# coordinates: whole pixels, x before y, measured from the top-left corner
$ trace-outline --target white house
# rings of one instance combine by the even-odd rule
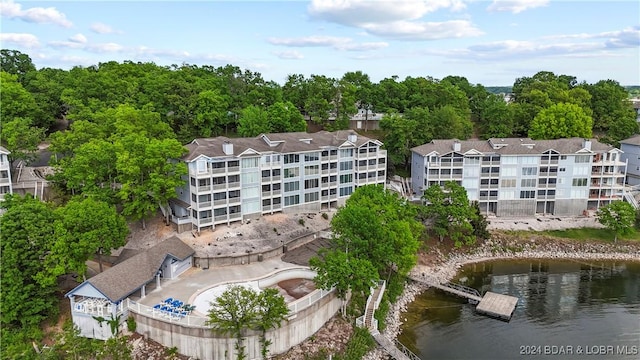
[[[10,152],[6,149],[0,145],[0,202],[4,199],[5,194],[12,194],[12,179],[11,174],[10,163],[8,159]]]

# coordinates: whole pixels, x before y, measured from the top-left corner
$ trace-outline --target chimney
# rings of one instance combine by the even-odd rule
[[[462,151],[461,150],[461,143],[457,140],[455,140],[453,144],[453,151],[458,152]]]
[[[228,141],[225,141],[222,146],[224,154],[229,155],[233,155],[233,144]]]
[[[591,139],[586,139],[586,137],[583,141],[583,148],[587,150],[591,150],[591,146],[592,144]]]
[[[352,133],[348,135],[348,141],[355,144],[357,140],[357,135],[354,133]]]

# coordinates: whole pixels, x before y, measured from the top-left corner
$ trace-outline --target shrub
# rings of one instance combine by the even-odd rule
[[[321,213],[323,214],[321,215],[323,219],[327,220],[328,219],[328,215],[325,211],[325,213]]]
[[[298,221],[299,224],[303,226],[305,225],[305,223],[304,219],[300,218]]]
[[[137,324],[133,316],[129,316],[126,321],[127,325],[127,328],[129,332],[135,332],[137,327]]]

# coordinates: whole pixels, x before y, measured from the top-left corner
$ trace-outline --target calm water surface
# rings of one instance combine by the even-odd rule
[[[495,261],[468,265],[458,274],[457,281],[485,292],[489,291],[517,296],[520,300],[510,323],[475,314],[474,307],[464,300],[437,290],[428,290],[413,302],[404,316],[407,320],[398,339],[423,359],[640,359],[640,262],[595,262],[518,260],[514,261]]]

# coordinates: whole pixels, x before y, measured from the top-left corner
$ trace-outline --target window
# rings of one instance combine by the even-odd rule
[[[206,161],[204,160],[200,160],[198,161],[197,162],[197,167],[198,173],[203,173],[207,172],[206,165]]]
[[[319,179],[307,179],[309,180],[305,180],[305,189],[315,188],[319,187]]]
[[[465,157],[464,162],[466,164],[471,165],[475,165],[480,164],[480,158],[478,157]]]
[[[272,185],[272,189],[273,191],[277,191],[281,189],[281,184],[279,183],[274,184]]]
[[[438,161],[438,157],[436,156],[431,156],[429,162],[436,162]]]
[[[477,186],[477,179],[463,179],[462,184],[463,187],[468,188],[476,188]]]
[[[353,149],[340,149],[340,157],[353,157]]]
[[[295,191],[299,190],[299,187],[300,183],[296,181],[292,182],[288,182],[284,183],[284,191],[287,192]]]
[[[287,206],[295,205],[299,204],[300,200],[300,199],[299,195],[295,195],[291,196],[286,196],[284,199],[284,205]]]
[[[590,161],[591,156],[589,155],[576,155],[575,158],[575,163],[589,163]]]
[[[535,191],[533,190],[529,191],[520,191],[520,199],[530,199],[535,198]]]
[[[284,169],[284,178],[298,177],[299,175],[299,168],[288,168]]]
[[[537,173],[537,168],[535,167],[523,167],[522,170],[522,174],[523,176],[527,176],[536,175]]]
[[[243,186],[247,184],[254,184],[259,182],[260,181],[259,177],[259,173],[257,171],[253,171],[255,172],[243,173],[242,172],[241,177],[243,185]]]
[[[502,179],[501,182],[501,187],[506,188],[511,188],[516,186],[516,179]]]
[[[224,169],[225,167],[225,163],[223,162],[211,162],[210,165],[212,169]]]
[[[206,210],[204,211],[200,211],[200,218],[203,219],[211,218],[212,214],[212,211],[210,210]]]
[[[515,198],[515,190],[504,190],[499,192],[499,199],[502,200],[514,200]]]
[[[262,178],[269,178],[271,175],[271,171],[269,170],[263,170],[262,173]]]
[[[305,194],[305,203],[311,202],[318,201],[319,197],[319,193],[317,192],[311,192],[313,193],[309,193]]]
[[[478,177],[479,175],[480,169],[477,167],[465,167],[464,170],[464,177]]]
[[[210,202],[211,200],[211,194],[203,194],[198,196],[198,202],[201,203],[206,202]]]
[[[344,175],[340,175],[340,184],[349,183],[353,182],[353,175],[351,174],[346,174]]]
[[[353,188],[351,187],[341,187],[340,190],[340,196],[347,196],[352,194],[353,190]]]
[[[319,159],[319,154],[318,152],[314,152],[312,153],[308,153],[304,155],[304,160],[305,162],[312,161],[318,161]]]
[[[191,194],[191,198],[192,202],[197,202],[197,198],[196,194],[192,193]]]
[[[227,215],[227,208],[217,208],[219,209],[214,209],[214,217],[223,216]]]
[[[286,154],[282,157],[284,157],[284,162],[285,164],[294,163],[299,163],[299,155],[297,154]]]
[[[319,170],[319,165],[312,165],[310,166],[305,166],[304,171],[306,176],[307,175],[318,175],[320,171]]]
[[[229,193],[228,198],[231,199],[239,198],[240,196],[240,192],[239,190],[235,190],[233,191],[229,191]]]
[[[536,179],[522,179],[521,182],[521,187],[535,187],[536,185]]]
[[[280,176],[281,172],[281,170],[279,169],[274,169],[272,170],[272,174],[275,178],[275,176]]]
[[[241,159],[242,168],[244,169],[251,168],[255,168],[259,166],[259,158],[255,157],[253,158],[247,158]]]
[[[501,164],[516,165],[517,163],[518,158],[515,156],[504,156],[503,155]]]
[[[522,156],[524,157],[520,157],[521,161],[521,164],[538,164],[538,157],[532,156]]]
[[[214,177],[212,180],[214,185],[222,185],[226,183],[226,179],[223,175],[222,177]]]
[[[565,155],[561,155],[560,158],[560,160],[566,160],[567,158],[567,156]]]
[[[196,184],[196,179],[192,177],[190,177],[190,182],[191,186],[195,186]]]
[[[228,164],[227,164],[229,168],[235,167],[239,167],[239,161],[237,160],[233,160],[235,161],[229,161]]]
[[[517,168],[513,167],[504,167],[503,169],[502,167],[502,171],[501,175],[504,177],[511,177],[511,176],[515,177],[517,174]]]
[[[271,199],[265,199],[262,201],[262,205],[265,206],[270,206],[271,204]]]
[[[587,178],[574,178],[572,181],[572,186],[587,186]]]
[[[222,192],[220,193],[214,193],[213,195],[213,199],[216,200],[222,200],[226,199],[227,196],[226,192]]]
[[[340,170],[343,171],[348,170],[352,170],[353,168],[353,162],[349,161],[343,161],[341,162],[340,163]]]

